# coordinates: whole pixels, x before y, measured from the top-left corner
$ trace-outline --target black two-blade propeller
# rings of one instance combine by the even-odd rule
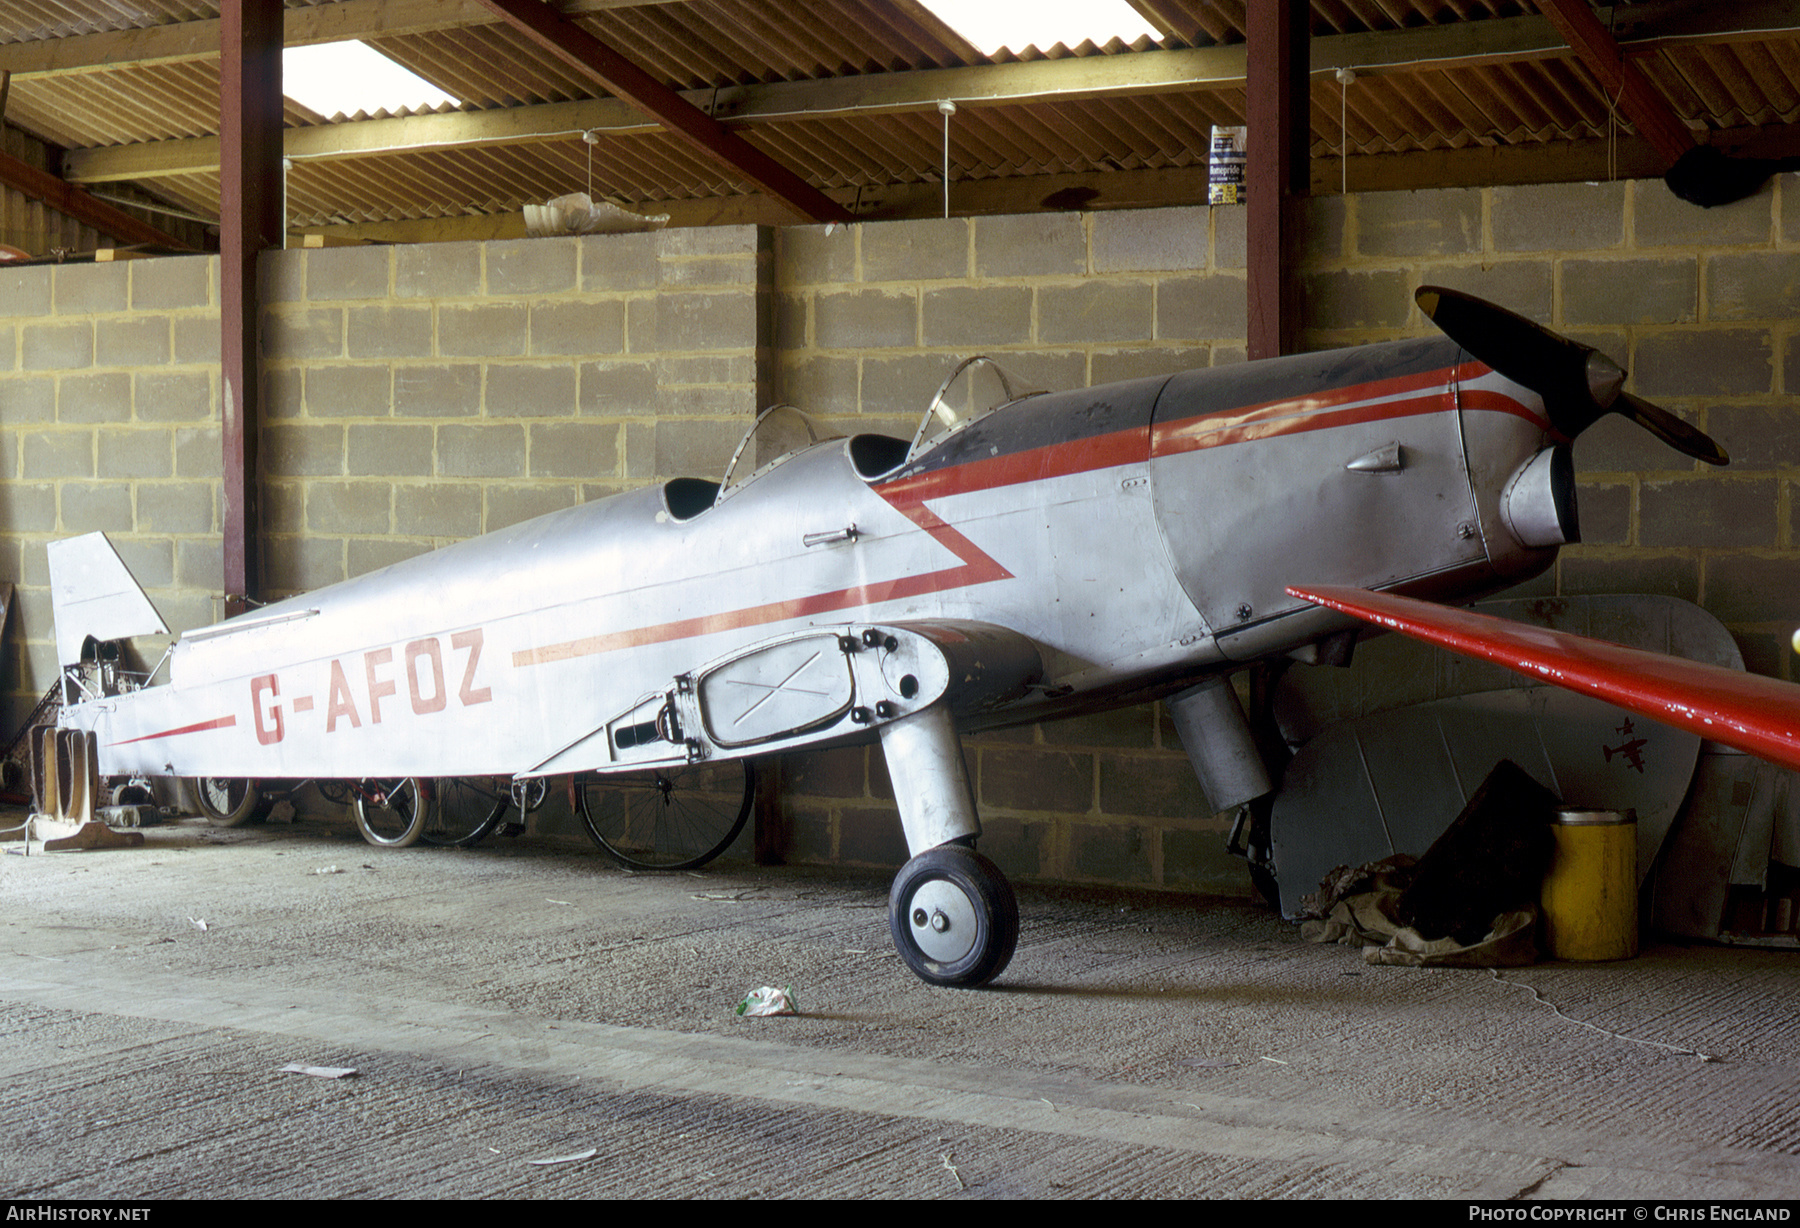
[[[1627,373],[1599,351],[1569,339],[1512,312],[1470,295],[1443,287],[1424,286],[1414,296],[1420,308],[1448,337],[1505,377],[1540,394],[1555,430],[1572,439],[1608,412],[1627,417],[1680,452],[1712,465],[1728,465],[1727,453],[1709,436],[1677,416],[1621,388]]]

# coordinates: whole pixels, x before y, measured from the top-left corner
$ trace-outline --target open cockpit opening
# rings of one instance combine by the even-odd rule
[[[844,449],[856,473],[867,482],[886,477],[948,433],[952,433],[1006,404],[1038,394],[983,355],[961,362],[936,391],[912,440],[865,432],[848,438]],[[687,522],[730,497],[763,474],[794,455],[826,442],[845,439],[843,434],[793,406],[780,403],[761,412],[734,451],[719,483],[691,477],[674,478],[663,485],[664,502],[671,519]]]
[[[858,475],[867,480],[879,478],[893,471],[906,461],[910,448],[908,441],[888,436],[873,434],[860,434],[851,438],[847,446],[850,459]]]
[[[719,483],[704,479],[689,477],[677,477],[665,483],[663,490],[665,506],[673,519],[679,521],[689,520],[712,507],[717,498],[720,487]]]

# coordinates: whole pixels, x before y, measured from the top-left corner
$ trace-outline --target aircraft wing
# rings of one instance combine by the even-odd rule
[[[1525,675],[1601,699],[1638,714],[1685,729],[1791,769],[1800,770],[1800,686],[1757,675],[1610,644],[1601,641],[1390,594],[1337,586],[1289,587],[1290,594],[1471,657],[1506,666]]]

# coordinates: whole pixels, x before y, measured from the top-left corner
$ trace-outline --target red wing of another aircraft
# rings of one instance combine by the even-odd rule
[[[1522,674],[1608,701],[1629,711],[1694,732],[1788,768],[1800,770],[1800,687],[1766,677],[1667,656],[1386,593],[1336,586],[1288,587],[1288,593],[1458,653],[1508,667]]]

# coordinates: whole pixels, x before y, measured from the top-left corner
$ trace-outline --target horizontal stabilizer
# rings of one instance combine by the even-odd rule
[[[1468,656],[1505,666],[1530,677],[1608,701],[1626,710],[1692,732],[1791,769],[1800,770],[1800,687],[1770,678],[1653,653],[1389,594],[1339,586],[1288,587],[1289,594]]]
[[[148,634],[168,634],[166,625],[102,532],[94,532],[75,538],[51,541],[47,546],[58,661],[65,666],[80,662],[83,643],[90,637],[101,642]]]

